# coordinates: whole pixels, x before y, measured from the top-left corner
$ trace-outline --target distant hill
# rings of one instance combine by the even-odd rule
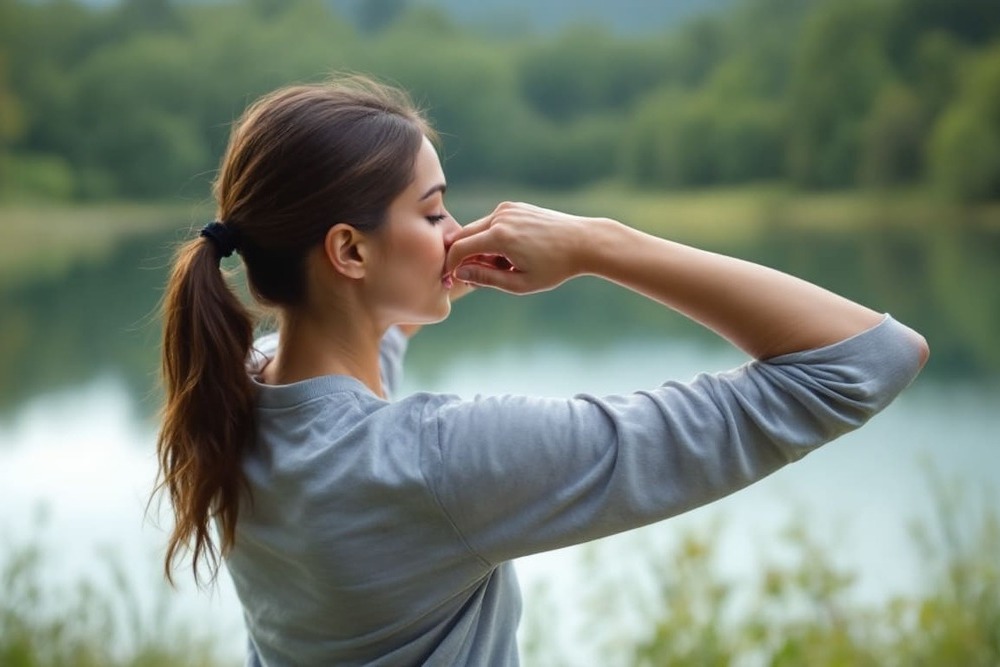
[[[523,22],[542,32],[556,30],[573,23],[600,23],[617,32],[635,33],[656,31],[683,21],[697,15],[715,11],[733,4],[733,0],[502,0],[419,0],[422,4],[439,5],[462,22],[483,23],[493,20]]]
[[[551,33],[575,24],[599,24],[618,34],[637,34],[657,32],[698,16],[713,13],[734,5],[739,0],[324,0],[327,5],[351,18],[356,18],[360,4],[378,5],[380,10],[392,12],[406,6],[427,6],[440,8],[459,23],[484,28],[491,32],[510,33],[528,32]],[[233,1],[229,0],[130,0],[136,4],[150,3],[193,4]],[[128,0],[76,0],[83,4],[94,6],[111,6]]]
[[[715,12],[733,5],[737,0],[416,0],[382,0],[382,4],[421,5],[441,8],[460,23],[497,29],[501,31],[528,31],[545,33],[557,31],[569,25],[584,23],[600,24],[617,33],[632,34],[656,32],[698,16]],[[333,0],[332,4],[349,10],[359,2],[370,2],[374,0]]]

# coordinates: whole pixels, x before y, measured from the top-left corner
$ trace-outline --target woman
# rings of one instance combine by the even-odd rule
[[[244,607],[251,665],[516,665],[515,634],[521,602],[510,560],[661,520],[739,489],[866,421],[913,380],[928,355],[923,338],[890,318],[777,271],[654,238],[609,219],[588,219],[509,202],[479,220],[460,228],[444,206],[445,179],[426,123],[399,93],[366,81],[351,80],[279,90],[251,106],[234,130],[216,185],[218,219],[180,249],[165,299],[163,367],[167,401],[159,443],[162,483],[177,517],[166,557],[167,577],[184,550],[191,549],[196,579],[202,562],[214,573],[224,560]],[[582,274],[596,275],[647,296],[711,328],[757,359],[737,370],[622,396],[558,400],[505,395],[466,401],[447,395],[419,394],[390,402],[408,332],[448,316],[451,298],[468,283],[522,294],[545,290]],[[278,313],[279,333],[252,345],[253,322],[220,273],[219,260],[238,250],[253,295]]]

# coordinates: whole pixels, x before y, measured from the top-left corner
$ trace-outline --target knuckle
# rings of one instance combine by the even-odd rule
[[[509,225],[498,225],[494,228],[495,230],[494,235],[497,242],[501,244],[507,244],[514,240],[516,236],[514,229]]]

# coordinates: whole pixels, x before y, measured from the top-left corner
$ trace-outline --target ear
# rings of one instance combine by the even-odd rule
[[[338,223],[329,229],[324,239],[323,249],[327,260],[336,271],[348,278],[357,279],[363,278],[365,274],[369,248],[364,234],[350,225],[343,223]]]

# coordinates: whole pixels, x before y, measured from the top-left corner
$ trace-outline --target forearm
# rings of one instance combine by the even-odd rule
[[[827,346],[871,328],[882,319],[878,313],[807,282],[769,268],[657,238],[608,219],[583,218],[525,204],[503,203],[491,214],[463,228],[453,241],[446,266],[458,279],[522,294],[550,289],[575,276],[591,273],[622,285],[670,307],[713,330],[758,359]],[[913,343],[926,359],[926,342],[914,332]]]
[[[701,250],[648,235],[611,220],[595,220],[581,251],[581,270],[615,282],[668,306],[713,330],[756,358],[768,358],[791,352],[821,347],[847,338],[873,326],[881,320],[880,314],[810,283],[775,270],[745,261]]]

